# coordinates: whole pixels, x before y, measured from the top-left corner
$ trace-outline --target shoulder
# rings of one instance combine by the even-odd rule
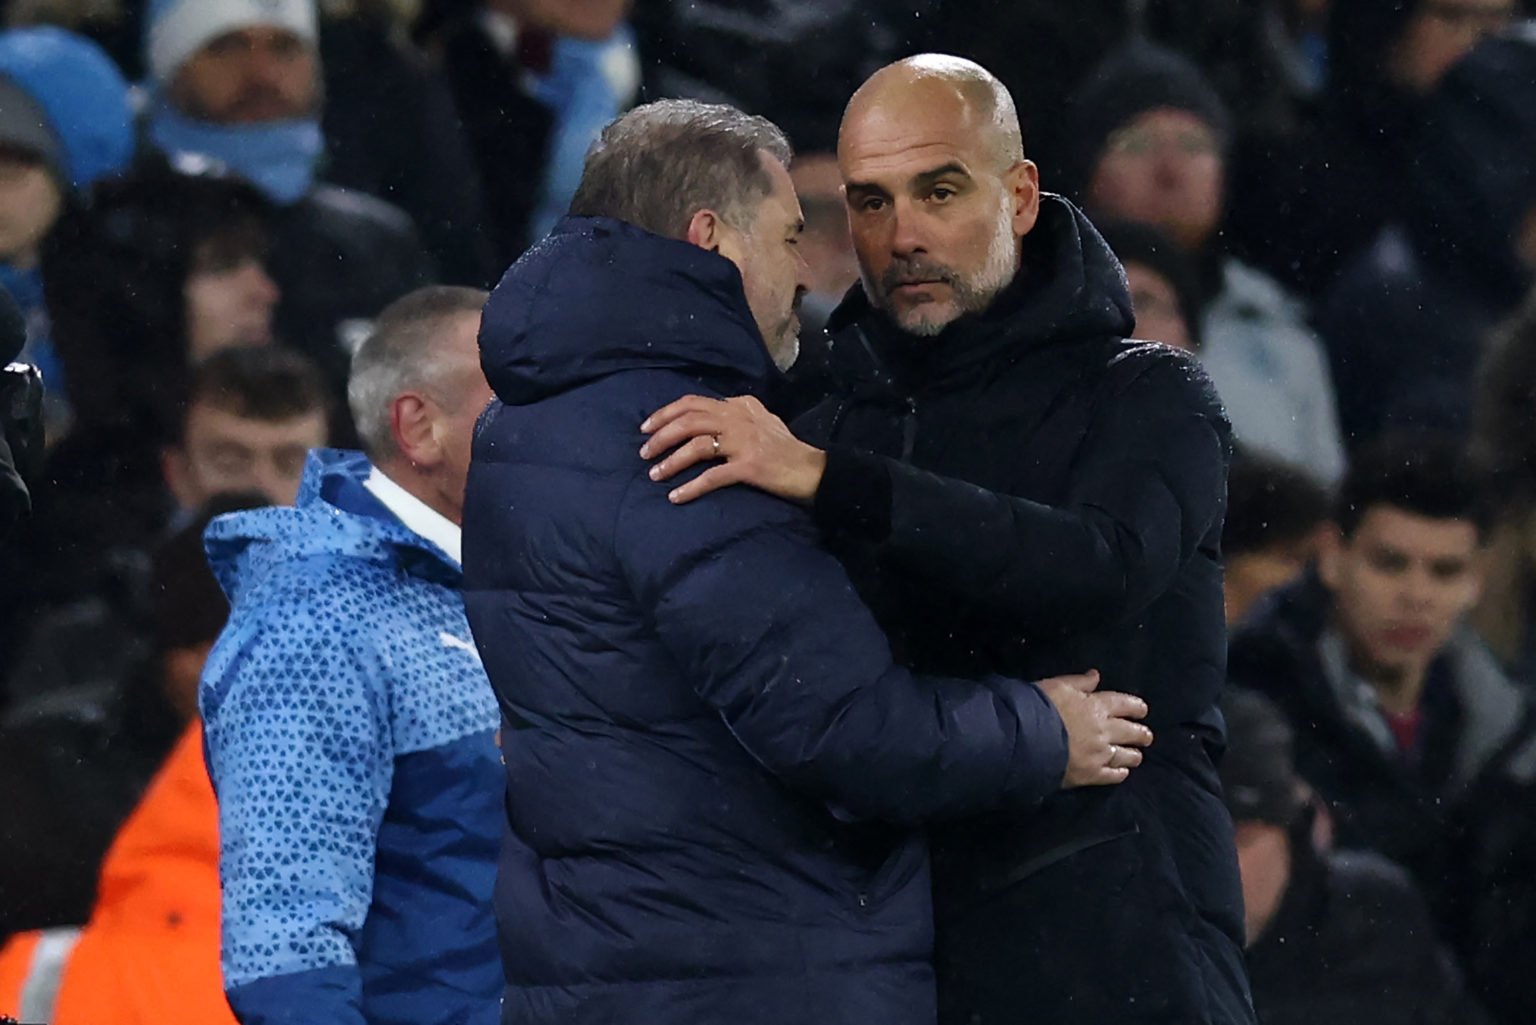
[[[1186,352],[1158,342],[1123,340],[1106,345],[1102,355],[1105,383],[1111,395],[1120,398],[1139,398],[1167,408],[1185,408],[1215,420],[1226,422],[1222,404],[1210,377],[1195,357]]]

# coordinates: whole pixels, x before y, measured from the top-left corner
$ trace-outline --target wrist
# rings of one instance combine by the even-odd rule
[[[800,465],[790,485],[788,498],[800,504],[808,506],[813,504],[825,473],[827,462],[827,456],[825,452],[812,446],[806,445]]]

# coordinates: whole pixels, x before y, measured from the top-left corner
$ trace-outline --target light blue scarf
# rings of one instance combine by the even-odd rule
[[[188,118],[161,98],[152,105],[148,130],[153,143],[174,162],[191,155],[214,159],[261,190],[271,201],[284,206],[297,202],[311,191],[324,144],[319,118],[305,118],[262,124],[223,126]]]

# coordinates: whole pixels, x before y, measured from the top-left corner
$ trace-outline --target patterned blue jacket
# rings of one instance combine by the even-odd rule
[[[445,553],[406,528],[362,485],[371,467],[359,452],[312,452],[296,508],[266,509],[219,517],[205,535],[210,561],[232,604],[232,616],[205,669],[200,696],[209,765],[220,807],[224,982],[234,1013],[246,1025],[325,1023],[329,1025],[487,1025],[497,1019],[502,982],[491,902],[502,823],[503,776],[494,742],[498,712],[464,618],[460,570]]]

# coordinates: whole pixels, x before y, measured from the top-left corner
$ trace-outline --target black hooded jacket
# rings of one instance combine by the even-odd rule
[[[968,676],[999,672],[1035,679],[1097,667],[1106,686],[1145,697],[1158,739],[1127,785],[1059,793],[1035,813],[975,821],[934,831],[940,981],[946,1021],[1015,1021],[1019,1013],[1054,1023],[1117,1021],[1251,1022],[1241,963],[1242,913],[1231,828],[1212,763],[1223,742],[1217,700],[1223,679],[1225,643],[1219,547],[1230,430],[1209,382],[1192,359],[1167,347],[1124,340],[1133,322],[1123,271],[1095,229],[1064,198],[1046,196],[1037,225],[1024,240],[1023,271],[987,312],[957,321],[931,340],[900,333],[856,289],[833,317],[830,368],[837,393],[796,421],[796,433],[829,451],[815,513],[902,660],[916,669]],[[1091,963],[1104,976],[1094,988],[1060,984]]]

